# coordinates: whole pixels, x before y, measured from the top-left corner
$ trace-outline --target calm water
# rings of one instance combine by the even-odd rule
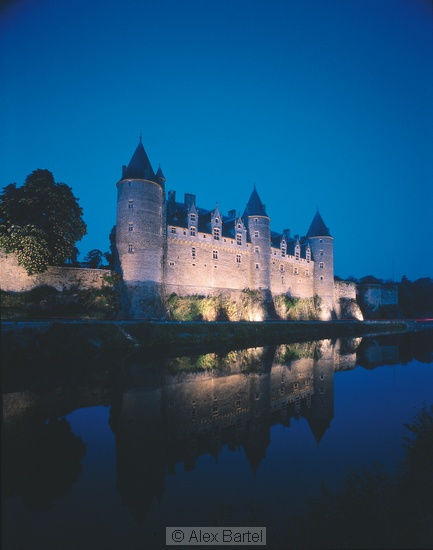
[[[285,536],[288,517],[305,513],[307,497],[318,495],[322,481],[332,490],[340,490],[350,470],[380,463],[387,474],[397,475],[404,456],[402,441],[408,430],[403,425],[412,420],[417,408],[433,403],[432,333],[424,335],[333,340],[238,350],[223,354],[157,359],[124,360],[115,379],[101,379],[101,384],[81,384],[75,379],[43,393],[16,388],[3,396],[3,549],[100,548],[165,548],[165,526],[266,525],[270,548],[293,547]]]

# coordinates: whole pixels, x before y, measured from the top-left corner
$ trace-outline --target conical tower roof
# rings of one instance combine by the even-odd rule
[[[159,167],[157,171],[156,176],[160,178],[165,180],[165,177],[160,166]]]
[[[243,218],[256,215],[260,216],[264,216],[268,217],[266,212],[265,207],[260,198],[254,185],[252,193],[244,211]]]
[[[307,237],[330,236],[329,228],[327,228],[318,210],[317,210],[311,224],[307,234]]]
[[[147,155],[144,148],[140,137],[139,143],[123,175],[123,179],[147,179],[145,180],[155,181],[156,179],[155,175]]]

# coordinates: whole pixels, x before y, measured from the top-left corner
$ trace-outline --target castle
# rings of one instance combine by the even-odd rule
[[[305,236],[291,235],[288,229],[278,232],[271,230],[270,219],[255,185],[242,215],[237,215],[235,210],[230,210],[226,216],[216,207],[210,210],[197,206],[195,195],[186,192],[182,203],[177,200],[175,191],[165,192],[165,178],[160,167],[155,174],[140,138],[138,145],[128,165],[122,167],[122,176],[117,185],[116,245],[117,249],[116,269],[123,277],[129,314],[136,317],[149,316],[149,311],[143,309],[143,304],[158,296],[168,296],[173,293],[180,295],[228,296],[233,298],[246,289],[262,292],[265,297],[284,295],[299,298],[310,298],[317,296],[321,299],[323,319],[339,316],[339,300],[343,292],[334,281],[334,262],[333,239],[320,214],[316,212]],[[356,288],[346,284],[343,294],[347,298],[356,298]]]

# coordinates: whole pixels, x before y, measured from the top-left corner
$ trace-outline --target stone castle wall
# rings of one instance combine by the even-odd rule
[[[215,294],[215,289],[240,290],[251,286],[250,265],[250,252],[248,247],[236,247],[232,239],[224,239],[220,241],[214,241],[211,235],[199,232],[196,237],[180,234],[173,238],[169,235],[167,239],[167,258],[165,264],[164,282],[167,288],[184,288],[179,294]]]
[[[398,315],[398,284],[388,283],[390,284],[362,284],[357,286],[357,300],[366,318],[389,318]]]
[[[274,295],[287,294],[293,297],[300,298],[311,298],[314,294],[314,262],[301,258],[297,259],[293,256],[289,255],[282,257],[281,250],[272,248],[271,253],[271,291]]]
[[[359,296],[365,304],[373,308],[382,305],[398,305],[398,288],[397,284],[367,284],[359,285],[357,291]]]
[[[1,290],[13,292],[21,292],[30,290],[38,286],[43,285],[51,286],[59,290],[67,289],[75,286],[81,289],[94,288],[101,288],[103,284],[103,275],[111,274],[110,270],[50,266],[45,272],[29,276],[24,268],[18,265],[17,257],[13,254],[7,254],[2,251],[0,253],[0,286]]]
[[[219,241],[213,240],[212,235],[201,233],[194,237],[190,236],[180,228],[176,228],[176,234],[169,233],[167,239],[167,258],[165,263],[164,282],[167,294],[174,292],[180,295],[197,294],[212,295],[221,294],[226,295],[233,291],[240,291],[246,288],[256,288],[255,271],[269,269],[271,282],[270,289],[273,294],[288,294],[293,297],[306,298],[313,296],[314,274],[314,262],[288,255],[282,257],[279,249],[272,248],[270,267],[257,260],[258,256],[252,243],[240,247],[236,245],[234,239],[224,238]]]

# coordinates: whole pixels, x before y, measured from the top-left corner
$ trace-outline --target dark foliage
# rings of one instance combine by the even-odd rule
[[[76,262],[78,251],[75,245],[86,233],[86,225],[82,218],[82,210],[70,187],[63,183],[55,183],[52,173],[47,170],[37,169],[27,177],[24,186],[18,187],[14,184],[7,185],[1,194],[0,211],[0,246],[8,253],[12,252],[16,254],[20,264],[31,274],[45,271],[48,265],[62,265]]]
[[[410,318],[415,317],[429,317],[433,316],[433,278],[422,278],[412,282],[407,279],[404,275],[401,282],[399,285],[399,303],[403,316]]]

